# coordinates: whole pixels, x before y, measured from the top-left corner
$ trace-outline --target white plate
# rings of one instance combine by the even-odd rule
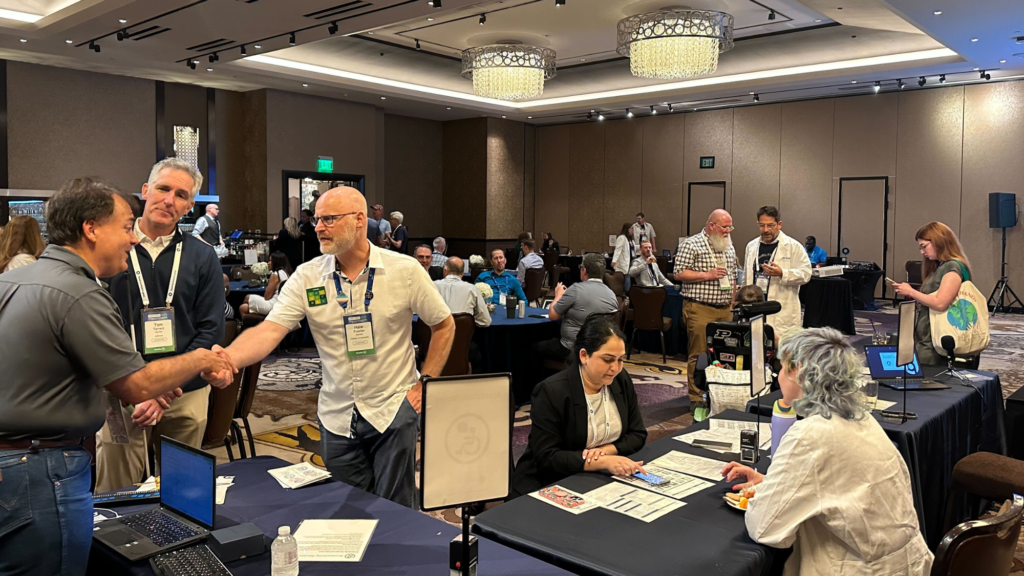
[[[740,507],[738,502],[735,502],[727,497],[728,496],[723,495],[723,501],[731,508],[742,513],[746,513],[746,510]]]

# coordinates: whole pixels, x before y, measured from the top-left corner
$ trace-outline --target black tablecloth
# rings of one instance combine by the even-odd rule
[[[529,496],[524,496],[486,512],[477,518],[474,531],[498,542],[579,574],[657,576],[675,574],[714,575],[732,575],[779,574],[788,552],[759,545],[748,537],[742,515],[727,507],[721,496],[730,489],[730,484],[722,481],[712,487],[682,499],[688,504],[648,523],[600,507],[575,516]],[[728,462],[724,456],[666,437],[649,444],[631,458],[646,462],[674,450]],[[583,494],[613,480],[604,474],[582,473],[562,480],[559,485]],[[752,421],[755,416],[731,410],[718,415],[723,419]],[[693,425],[688,431],[708,428],[708,422]],[[763,471],[769,460],[762,457],[758,467]]]
[[[1014,458],[1024,460],[1024,386],[1015,392],[1007,399],[1005,409],[1006,431],[1009,455]]]
[[[830,326],[848,335],[855,335],[855,324],[853,312],[853,300],[851,284],[849,280],[839,277],[820,278],[812,277],[811,281],[800,287],[800,301],[804,309],[803,328]]]
[[[300,563],[301,574],[422,575],[448,573],[449,542],[461,529],[340,482],[332,481],[295,490],[283,489],[266,470],[287,466],[287,462],[274,457],[262,456],[217,466],[217,475],[235,475],[234,485],[228,489],[225,504],[217,506],[216,529],[253,521],[264,533],[267,550],[263,555],[225,564],[236,576],[270,575],[270,542],[276,537],[279,526],[290,525],[293,533],[302,519],[379,519],[362,562],[356,563]],[[479,549],[480,574],[530,574],[566,574],[559,569],[482,538]],[[116,563],[111,567],[112,554],[100,545],[93,545],[88,574],[107,575],[114,573],[153,575],[147,561],[130,565]],[[145,507],[118,508],[122,514]]]
[[[498,305],[492,317],[492,324],[485,328],[477,328],[474,338],[482,353],[486,373],[511,372],[513,381],[513,389],[516,405],[521,405],[530,401],[533,388],[538,382],[537,378],[540,372],[535,365],[542,361],[533,355],[532,346],[537,342],[558,337],[560,330],[560,321],[553,321],[547,318],[531,318],[530,315],[543,315],[549,312],[545,309],[528,307],[525,318],[508,319],[505,307]]]
[[[843,277],[850,281],[852,291],[854,308],[858,310],[874,310],[878,308],[874,305],[876,287],[884,274],[883,270],[854,270],[848,269],[843,272]]]
[[[933,378],[952,387],[945,390],[911,391],[907,393],[908,411],[916,413],[917,419],[901,424],[899,420],[885,419],[874,413],[882,427],[903,456],[909,468],[920,525],[930,547],[934,549],[943,535],[943,522],[954,465],[965,456],[980,450],[1006,454],[1006,438],[1004,424],[1004,410],[999,379],[995,373],[973,372],[984,378],[972,382],[979,392],[944,376]],[[903,411],[902,392],[879,386],[879,399],[898,402],[888,410]],[[770,416],[771,407],[782,394],[775,392],[761,399],[761,413]],[[925,376],[939,372],[936,368],[924,367]],[[748,411],[756,411],[755,403],[748,404]]]

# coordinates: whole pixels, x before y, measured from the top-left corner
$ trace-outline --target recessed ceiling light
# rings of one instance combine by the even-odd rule
[[[980,40],[977,38],[973,38],[972,37],[971,42],[977,42]]]
[[[504,119],[507,117],[504,115],[502,115],[501,118]]]
[[[302,87],[308,87],[308,83],[304,83],[303,82]]]
[[[754,95],[756,93],[754,92],[749,92],[750,95]]]
[[[587,60],[584,58],[580,58],[580,62],[581,61],[585,62]]]
[[[979,67],[975,67],[974,66],[973,71],[977,71],[981,69]]]
[[[261,49],[261,45],[259,44],[254,44],[254,48],[257,49]]]
[[[385,96],[381,96],[380,99],[382,100],[386,100],[386,97]]]
[[[600,99],[647,94],[661,94],[685,89],[791,77],[828,71],[845,70],[890,64],[924,61],[941,58],[947,58],[958,55],[948,48],[933,49],[893,54],[882,56],[852,59],[718,76],[712,76],[675,82],[614,90],[576,94],[567,96],[534,100],[518,103],[509,101],[480,97],[473,94],[341,70],[334,68],[262,55],[250,56],[246,61],[348,79],[466,101],[478,102],[511,108],[526,109],[542,106],[593,101]]]
[[[65,41],[67,44],[71,44],[74,42],[70,39],[66,39]]]
[[[451,107],[448,107],[445,109],[450,110],[451,110]]]
[[[435,20],[431,17],[428,17],[427,20],[428,21],[432,21]]]
[[[128,20],[124,19],[119,19],[119,23],[124,24],[128,23]]]
[[[368,33],[369,35],[373,35],[374,33],[373,31],[369,31]]]
[[[852,84],[856,84],[858,81],[856,80],[851,81]]]
[[[533,118],[533,116],[529,116],[526,118],[531,119]]]
[[[932,14],[937,15],[941,15],[943,12],[940,10],[936,10],[932,12],[934,13]]]
[[[43,18],[43,16],[34,14],[4,9],[0,9],[0,19],[6,19],[24,22],[33,23]]]
[[[822,20],[820,19],[815,19],[815,22],[818,23],[822,22]]]
[[[207,68],[207,70],[208,72],[212,72],[213,70],[213,68]]]
[[[20,42],[23,43],[27,43],[27,39],[22,38],[21,40],[20,38]]]
[[[1003,59],[998,62],[1002,63],[1006,63],[1006,61],[1007,60]]]

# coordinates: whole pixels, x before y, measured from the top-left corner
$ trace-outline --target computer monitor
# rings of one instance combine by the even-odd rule
[[[750,321],[751,341],[751,396],[757,396],[761,394],[767,386],[765,374],[765,364],[766,366],[764,339],[764,315],[754,316]]]
[[[886,345],[882,346],[866,346],[865,349],[868,365],[872,378],[902,378],[904,374],[904,367],[898,366],[897,347]],[[907,377],[920,377],[922,372],[915,352],[912,362],[905,366]]]
[[[160,504],[211,530],[214,528],[215,504],[215,456],[164,436],[161,438],[160,469],[161,473],[160,486]]]

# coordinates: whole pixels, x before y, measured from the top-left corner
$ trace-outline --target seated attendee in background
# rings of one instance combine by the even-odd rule
[[[431,266],[438,267],[443,267],[447,259],[446,252],[446,240],[442,237],[439,236],[433,240],[432,244],[433,246],[433,250],[431,255],[432,259]]]
[[[554,238],[551,232],[545,232],[542,237],[541,252],[554,251],[559,253],[560,247],[559,242]]]
[[[321,255],[319,241],[312,220],[313,212],[307,209],[301,211],[300,216],[301,225],[300,230],[303,236],[304,247],[303,262],[307,262]]]
[[[759,236],[750,241],[746,247],[744,265],[746,269],[743,284],[759,286],[768,298],[779,303],[782,310],[766,317],[766,323],[772,326],[776,334],[782,337],[801,328],[801,305],[799,297],[799,288],[811,279],[811,265],[803,246],[797,241],[784,233],[781,215],[776,206],[763,206],[757,212]]]
[[[923,576],[929,574],[933,558],[920,532],[908,469],[902,457],[867,407],[859,382],[862,362],[856,350],[833,328],[816,328],[803,331],[787,339],[780,350],[782,365],[779,381],[785,398],[791,398],[796,414],[802,418],[791,425],[778,446],[766,476],[733,461],[721,471],[728,481],[743,479],[734,489],[754,488],[756,493],[749,500],[745,521],[749,536],[758,543],[777,548],[794,548],[785,565],[784,574],[893,574]]]
[[[493,303],[504,305],[507,296],[514,296],[523,302],[527,299],[521,285],[515,275],[505,270],[506,260],[503,249],[496,248],[492,250],[490,260],[493,270],[482,272],[477,278],[477,282],[484,282],[492,288],[493,295],[488,299],[488,303]]]
[[[517,242],[513,249],[515,254],[521,259],[523,255],[522,250],[522,242],[527,239],[532,238],[531,233],[523,231],[519,234],[517,238]]]
[[[531,239],[527,239],[522,242],[523,257],[519,260],[517,271],[517,278],[521,284],[525,284],[526,272],[529,269],[543,269],[544,265],[543,258],[535,252],[535,241]]]
[[[804,247],[808,255],[811,265],[821,264],[826,262],[828,257],[824,249],[816,245],[816,238],[813,236],[806,236]]]
[[[225,273],[223,277],[225,300],[225,305],[224,316],[225,320],[235,320],[235,315],[234,310],[231,305],[231,304],[227,302],[227,297],[230,293],[230,280],[229,276]]]
[[[421,244],[414,249],[414,257],[428,273],[432,281],[441,280],[444,276],[443,267],[436,266],[432,265],[433,260],[430,246],[425,244]]]
[[[388,243],[388,248],[396,252],[403,254],[408,254],[408,229],[402,224],[404,220],[404,216],[400,211],[395,211],[390,214],[389,221],[393,231],[386,236]]]
[[[293,217],[288,217],[283,222],[283,227],[276,237],[270,243],[270,248],[272,252],[281,252],[285,254],[293,270],[303,263],[303,250],[305,239],[299,228],[297,220]]]
[[[627,457],[644,446],[647,436],[631,377],[623,367],[625,352],[625,336],[612,320],[601,317],[590,317],[581,328],[576,338],[572,366],[546,379],[533,390],[531,414],[532,425],[526,450],[513,471],[509,500],[535,491],[577,473],[602,471],[618,475],[629,475],[642,470],[642,462],[636,462]]]
[[[624,276],[625,280],[624,289],[627,295],[632,283],[632,279],[630,275],[630,270],[634,260],[639,256],[639,247],[633,239],[632,228],[632,224],[627,222],[622,225],[619,235],[616,238],[615,246],[612,257],[612,267],[614,272],[621,272]]]
[[[940,222],[930,222],[916,232],[915,238],[923,257],[922,268],[923,282],[919,291],[906,283],[894,283],[892,287],[896,293],[918,302],[915,324],[915,349],[920,363],[927,365],[946,365],[948,359],[936,351],[933,345],[929,310],[946,311],[957,297],[962,283],[972,279],[970,263],[955,233],[946,225]]]
[[[277,301],[281,288],[284,283],[293,272],[284,253],[275,252],[270,255],[270,265],[271,273],[264,296],[254,295],[247,295],[239,310],[243,314],[250,313],[268,315]]]
[[[444,269],[445,275],[443,279],[433,282],[453,314],[462,313],[473,313],[475,324],[480,327],[485,327],[491,325],[491,317],[487,309],[487,304],[474,284],[462,281],[462,276],[464,272],[464,263],[459,257],[452,257],[447,259]]]
[[[0,238],[0,273],[8,271],[31,264],[41,255],[45,247],[45,243],[41,235],[38,222],[30,216],[25,215],[13,217],[5,228],[3,234]]]
[[[567,289],[561,282],[555,287],[555,297],[549,308],[548,314],[551,320],[561,320],[560,337],[534,344],[534,351],[543,359],[564,361],[573,349],[577,333],[587,318],[592,314],[603,314],[617,311],[618,305],[616,294],[602,281],[605,270],[605,263],[603,255],[596,253],[590,253],[583,256],[581,271],[581,281],[574,284]]]
[[[652,244],[648,241],[641,242],[641,257],[634,260],[629,272],[629,276],[641,287],[673,286],[673,282],[665,277],[657,263],[656,258],[652,251]]]
[[[212,246],[223,246],[224,244],[221,228],[219,221],[219,206],[216,204],[207,204],[205,210],[205,216],[198,218],[192,231],[192,236],[199,239]]]

